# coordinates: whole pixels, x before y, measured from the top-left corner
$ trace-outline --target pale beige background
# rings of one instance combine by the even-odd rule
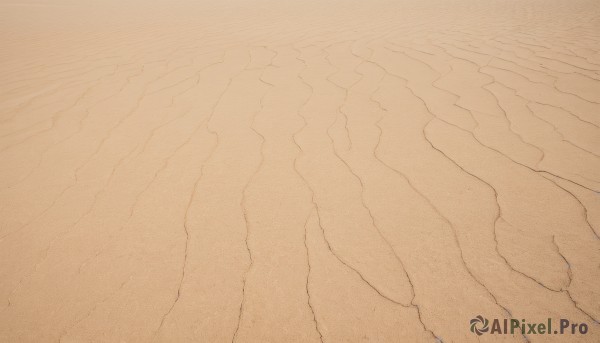
[[[595,0],[377,0],[81,1],[1,0],[0,9],[0,342],[435,342],[516,341],[547,342],[600,342],[600,259],[600,3]],[[479,314],[489,318],[516,318],[536,322],[562,318],[590,324],[587,336],[477,336],[469,331],[469,320]]]

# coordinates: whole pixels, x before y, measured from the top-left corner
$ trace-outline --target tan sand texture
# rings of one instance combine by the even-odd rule
[[[596,0],[308,0],[149,1],[1,0],[0,15],[0,342],[600,342],[600,3]],[[479,314],[488,319],[524,319],[529,323],[545,323],[548,318],[588,324],[588,334],[561,335],[472,333],[468,322]]]

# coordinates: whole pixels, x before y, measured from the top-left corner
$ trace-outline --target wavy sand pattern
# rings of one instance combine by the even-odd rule
[[[315,1],[234,0],[226,1],[121,1],[16,0],[0,2],[0,342],[449,342],[501,341],[529,342],[600,342],[600,2],[593,0]],[[479,314],[487,318],[516,318],[534,322],[563,318],[590,325],[588,335],[477,335],[469,331],[469,320]]]

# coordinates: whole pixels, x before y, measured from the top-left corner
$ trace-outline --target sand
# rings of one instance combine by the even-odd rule
[[[593,0],[372,0],[86,1],[51,0],[1,0],[0,13],[0,342],[545,342],[600,342],[600,2]],[[560,318],[589,326],[587,333],[555,335],[471,333],[468,322],[479,314],[488,319],[524,319],[529,323],[559,323]]]

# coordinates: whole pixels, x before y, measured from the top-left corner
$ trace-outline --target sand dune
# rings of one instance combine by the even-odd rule
[[[592,0],[316,1],[231,0],[227,1],[124,1],[0,0],[0,342],[7,342],[569,342],[600,342],[600,12],[600,3]],[[479,314],[488,319],[524,319],[529,323],[544,323],[551,317],[557,330],[560,318],[589,326],[586,334],[500,334],[470,332],[469,321]]]

